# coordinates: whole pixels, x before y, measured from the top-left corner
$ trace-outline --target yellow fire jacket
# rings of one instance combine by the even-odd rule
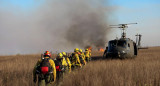
[[[84,64],[85,66],[86,64],[86,62],[84,53],[83,52],[79,55],[82,57]]]
[[[67,66],[68,66],[68,65],[65,58],[63,57],[62,61],[62,65]]]
[[[65,58],[63,56],[61,59],[57,58],[57,60],[61,62],[63,66],[67,67],[68,65]]]
[[[81,62],[80,62],[78,53],[74,53],[74,56],[72,56],[72,63],[71,63],[74,67],[76,65],[77,66],[81,66]]]
[[[84,53],[85,57],[90,58],[91,57],[91,53],[89,51],[85,51]]]
[[[66,56],[66,61],[68,65],[69,72],[71,72],[71,63],[69,58],[67,57]]]

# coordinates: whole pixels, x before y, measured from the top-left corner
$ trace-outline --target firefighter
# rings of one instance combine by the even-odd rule
[[[63,78],[65,72],[67,67],[67,63],[65,59],[66,58],[64,58],[62,53],[59,53],[58,56],[57,56],[55,61],[57,74],[57,78],[58,80],[62,77]]]
[[[107,46],[103,54],[103,57],[106,57],[107,52],[108,48]]]
[[[49,86],[50,86],[52,82],[55,82],[56,78],[56,70],[54,61],[51,59],[51,53],[48,51],[47,51],[43,54],[43,58],[39,59],[35,66],[33,70],[33,80],[35,84],[37,81],[37,76],[38,78],[38,86],[46,86],[44,85]]]
[[[78,53],[79,53],[79,49],[77,48],[74,49],[74,54],[73,52],[70,58],[71,58],[71,64],[72,66],[71,65],[72,69],[81,68],[81,64]]]
[[[85,59],[88,63],[91,59],[91,51],[90,53],[89,49],[85,49],[84,56],[85,54]]]
[[[67,55],[66,52],[62,52],[64,58],[66,59],[68,72],[71,72],[71,64],[70,60]]]
[[[85,56],[82,49],[80,49],[79,52],[80,56],[79,54],[80,60],[82,65],[86,65]]]

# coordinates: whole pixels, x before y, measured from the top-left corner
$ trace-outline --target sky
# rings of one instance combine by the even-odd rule
[[[114,24],[132,23],[139,23],[136,25],[131,25],[127,30],[127,36],[133,39],[135,39],[134,35],[137,33],[142,34],[142,46],[159,46],[160,44],[160,40],[157,39],[160,37],[160,18],[160,0],[112,0],[110,3],[111,6],[115,7],[114,16],[117,18],[114,18],[118,21]],[[116,34],[121,35],[118,32],[121,32],[117,30],[117,32]],[[113,38],[113,35],[112,36]]]
[[[57,4],[52,4],[56,6],[52,6],[58,8],[52,8],[50,3],[47,3],[47,0],[0,0],[0,20],[4,20],[5,21],[0,21],[0,30],[1,30],[0,37],[1,41],[2,40],[6,42],[1,42],[0,47],[0,55],[12,54],[23,53],[28,53],[32,52],[32,50],[28,51],[28,48],[24,47],[26,48],[22,50],[20,48],[26,45],[27,46],[31,46],[30,45],[26,43],[25,39],[27,39],[27,37],[23,37],[19,38],[18,36],[24,35],[25,34],[25,36],[30,36],[34,34],[35,36],[30,39],[34,42],[39,42],[38,43],[35,50],[41,49],[40,46],[44,43],[43,41],[39,43],[41,40],[38,36],[42,38],[40,34],[44,31],[36,32],[38,30],[37,28],[43,27],[43,23],[42,25],[41,22],[37,22],[37,21],[46,20],[51,17],[45,17],[47,16],[45,15],[50,13],[49,10],[52,9],[57,12],[60,10],[64,12],[67,10],[60,8],[60,5],[65,5],[60,3],[66,3],[69,4],[64,0],[52,0],[56,3],[60,1],[60,2],[62,2]],[[130,25],[127,29],[127,37],[131,38],[131,39],[135,40],[135,34],[140,33],[138,34],[142,34],[142,46],[160,46],[160,40],[158,39],[160,36],[160,6],[160,0],[101,0],[105,8],[108,9],[113,10],[110,12],[106,11],[106,14],[109,14],[108,18],[112,25],[122,24],[133,23],[139,23],[135,25]],[[121,33],[120,29],[114,28],[112,28],[110,33],[108,33],[107,38],[109,40],[115,39],[116,37],[120,37]],[[50,39],[52,35],[47,35],[48,39],[44,40],[50,45],[51,44],[50,42],[58,40],[58,37],[54,40],[50,41],[49,39]],[[24,29],[1,29],[2,27],[9,28],[13,27],[20,28],[24,27]],[[57,14],[53,17],[57,17],[52,19],[54,19],[60,22],[57,18],[59,15],[62,16],[67,16],[62,14],[63,12],[61,14]],[[17,43],[15,38],[18,37],[17,39],[22,41],[21,43]],[[32,20],[33,17],[29,17],[33,15],[34,15],[35,19]],[[35,30],[27,29],[28,28],[35,28],[35,29]],[[35,15],[35,12],[40,13],[37,15]],[[27,24],[24,26],[20,26],[25,23]],[[68,18],[67,20],[62,22],[68,22]],[[10,44],[11,40],[14,43]],[[45,5],[45,9],[44,9],[40,7],[44,7]],[[62,28],[59,26],[57,26],[57,28]],[[5,49],[4,45],[8,47]],[[95,5],[97,3],[95,3],[91,5]],[[35,31],[34,33],[29,31]],[[63,31],[59,33],[63,34]],[[54,44],[59,44],[59,42],[58,42]],[[47,14],[42,14],[44,12]],[[7,34],[7,33],[11,33],[12,34]],[[6,36],[6,35],[10,35],[11,36]],[[21,34],[21,30],[23,30],[22,32]],[[24,33],[26,32],[30,32],[28,33]],[[53,34],[57,34],[56,32]],[[18,48],[17,49],[17,47],[22,46]],[[38,51],[36,52],[40,52],[42,51]],[[60,9],[56,10],[54,9],[56,9]],[[74,0],[77,1],[79,0]],[[97,0],[92,0],[95,1]],[[9,15],[12,14],[14,15]],[[29,26],[31,25],[32,27]],[[40,26],[35,26],[38,25]],[[46,48],[49,49],[51,48]]]
[[[44,0],[0,0],[1,3],[0,4],[1,6],[0,7],[4,9],[11,9],[12,6],[16,7],[24,11],[24,12],[27,11],[32,11],[30,10],[37,8],[35,7],[39,6],[44,3]]]

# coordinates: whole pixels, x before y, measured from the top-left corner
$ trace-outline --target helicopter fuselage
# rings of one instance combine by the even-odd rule
[[[117,39],[109,41],[108,43],[108,47],[106,51],[106,58],[118,58],[122,59],[127,58],[132,58],[136,56],[137,54],[137,48],[136,43],[132,40],[128,38],[120,38],[122,39]]]

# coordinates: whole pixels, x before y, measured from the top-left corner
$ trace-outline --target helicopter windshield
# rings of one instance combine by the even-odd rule
[[[110,41],[109,43],[109,47],[116,47],[114,46],[126,47],[126,41],[120,40],[116,41],[118,40],[114,41]]]
[[[125,47],[126,45],[126,41],[123,41],[119,40],[117,44],[117,46]]]
[[[115,41],[110,41],[108,45],[108,52],[112,52],[116,50],[118,48],[116,47],[121,47],[126,48],[126,41],[122,40],[113,40]]]
[[[117,42],[118,41],[110,41],[109,44],[110,47],[112,47],[116,46]]]

